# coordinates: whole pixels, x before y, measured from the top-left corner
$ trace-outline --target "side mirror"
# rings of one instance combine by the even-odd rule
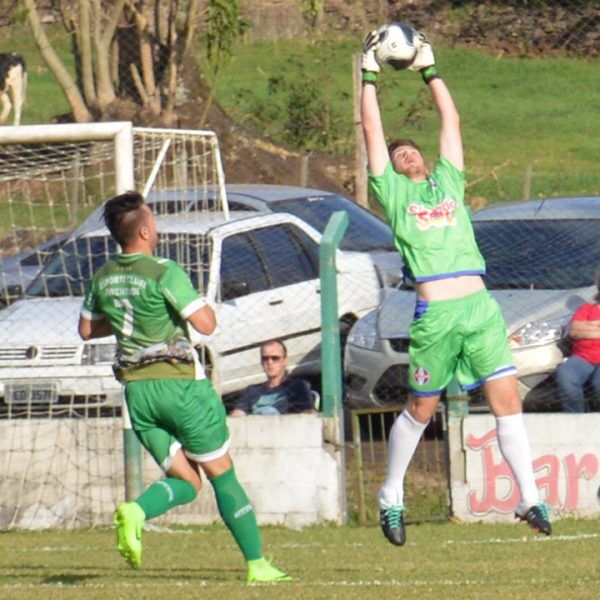
[[[232,300],[238,297],[246,295],[249,293],[249,287],[247,282],[242,282],[235,281],[231,282],[223,283],[222,292],[222,301]]]

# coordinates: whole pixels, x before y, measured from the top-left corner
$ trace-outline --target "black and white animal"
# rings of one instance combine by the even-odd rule
[[[14,109],[14,125],[20,125],[22,107],[25,101],[27,81],[27,74],[25,62],[21,55],[14,53],[0,53],[0,99],[2,103],[2,111],[0,115],[0,124],[6,123],[11,109]]]

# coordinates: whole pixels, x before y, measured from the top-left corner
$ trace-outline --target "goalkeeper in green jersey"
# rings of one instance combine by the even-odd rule
[[[213,486],[219,512],[241,550],[248,565],[248,582],[282,581],[291,579],[263,558],[260,534],[252,505],[237,479],[229,452],[230,438],[223,404],[205,374],[187,334],[188,325],[209,336],[217,326],[213,310],[198,294],[185,271],[174,261],[153,256],[158,240],[154,216],[141,195],[135,192],[126,192],[107,201],[104,208],[104,220],[115,241],[121,246],[122,252],[99,269],[89,286],[80,316],[79,333],[84,340],[114,334],[118,342],[118,354],[114,371],[125,386],[125,397],[133,429],[139,440],[166,474],[166,478],[156,481],[135,500],[121,504],[115,512],[119,552],[132,567],[141,566],[141,534],[144,521],[159,516],[175,506],[192,502],[201,488],[200,467]]]
[[[417,145],[410,139],[398,139],[388,146],[385,139],[377,98],[376,83],[380,69],[375,53],[380,42],[380,33],[374,30],[365,38],[362,57],[362,123],[367,152],[370,185],[387,218],[409,274],[415,283],[417,298],[414,319],[409,330],[409,375],[410,393],[406,407],[394,424],[390,433],[387,477],[379,493],[381,527],[388,540],[397,546],[405,543],[403,484],[406,470],[424,430],[435,412],[442,393],[455,375],[464,390],[482,386],[484,395],[496,419],[498,445],[517,482],[521,498],[515,515],[543,534],[552,533],[545,505],[540,503],[532,466],[529,444],[522,417],[522,405],[517,389],[516,372],[508,345],[506,327],[499,307],[484,286],[485,263],[479,251],[464,201],[464,167],[459,115],[449,91],[437,70],[431,45],[422,34],[414,31],[415,61],[407,68],[419,72],[428,88],[440,119],[439,156],[430,172]]]

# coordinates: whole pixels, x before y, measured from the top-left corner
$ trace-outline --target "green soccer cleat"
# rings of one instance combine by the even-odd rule
[[[247,583],[271,583],[287,581],[291,581],[292,577],[287,575],[273,566],[271,564],[267,559],[263,558],[260,559],[248,561],[248,568]]]
[[[114,514],[114,523],[117,529],[118,549],[121,555],[131,567],[138,568],[141,564],[142,547],[141,540],[142,529],[145,519],[145,514],[141,507],[135,502],[124,502],[116,510]]]

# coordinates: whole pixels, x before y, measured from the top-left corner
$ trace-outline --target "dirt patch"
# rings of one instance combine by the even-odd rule
[[[214,103],[211,108],[206,122],[202,127],[216,131],[218,138],[227,183],[260,183],[294,185],[300,185],[302,177],[303,157],[296,149],[274,142],[268,138],[262,137],[240,125],[228,116],[218,104]],[[319,153],[313,153],[304,159],[307,173],[306,181],[308,186],[351,195],[353,191],[352,160]],[[198,128],[198,119],[206,94],[200,74],[192,61],[185,66],[184,80],[190,83],[186,94],[197,100],[188,103],[179,110],[179,126],[186,128]]]

